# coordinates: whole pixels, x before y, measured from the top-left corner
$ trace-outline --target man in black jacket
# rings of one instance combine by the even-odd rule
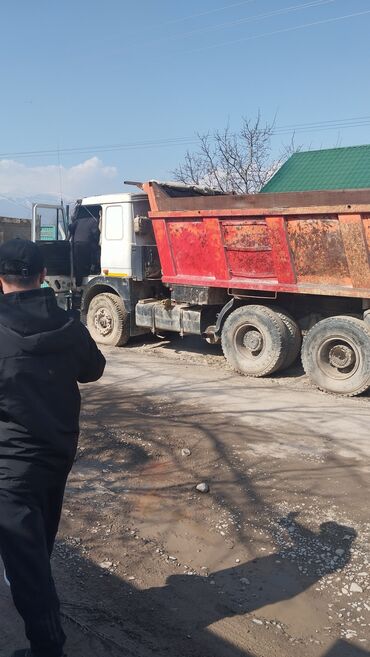
[[[40,249],[31,241],[17,239],[11,240],[0,246],[0,284],[3,292],[0,296],[0,551],[16,608],[23,618],[30,649],[16,652],[12,657],[62,657],[65,638],[60,622],[59,603],[50,568],[50,558],[58,528],[66,481],[75,456],[79,431],[80,396],[78,384],[97,380],[103,375],[105,360],[84,326],[57,305],[55,296],[51,288],[41,288],[45,273]]]

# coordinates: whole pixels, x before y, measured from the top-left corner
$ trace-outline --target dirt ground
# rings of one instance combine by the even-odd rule
[[[128,348],[107,350],[108,367],[102,381],[84,387],[80,448],[68,485],[60,533],[53,564],[68,640],[67,657],[361,657],[370,656],[369,439],[370,397],[343,400],[312,390],[298,365],[285,376],[257,381],[239,376],[227,368],[219,348],[187,339],[160,343],[151,339],[137,341]],[[13,609],[7,588],[0,583],[0,657],[9,657],[12,649],[22,646],[22,626]],[[204,494],[194,488],[203,481],[210,489]]]

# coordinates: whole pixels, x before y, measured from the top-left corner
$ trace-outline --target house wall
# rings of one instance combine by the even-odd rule
[[[4,217],[0,217],[0,244],[7,240],[12,239],[18,237],[25,239],[31,239],[31,223],[29,220]]]

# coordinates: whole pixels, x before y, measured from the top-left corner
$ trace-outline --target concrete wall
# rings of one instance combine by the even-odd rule
[[[25,239],[31,239],[31,223],[29,220],[4,217],[0,217],[0,244],[5,241],[18,237]]]

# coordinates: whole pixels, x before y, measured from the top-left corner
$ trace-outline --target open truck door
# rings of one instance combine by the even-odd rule
[[[37,203],[32,204],[32,213],[31,236],[32,241],[63,241],[67,240],[68,232],[68,226],[66,213],[63,205],[56,205]]]
[[[39,246],[43,254],[44,261],[47,271],[46,282],[55,292],[60,306],[66,309],[70,308],[74,305],[73,301],[75,297],[74,292],[75,287],[72,246],[68,232],[68,212],[62,204],[58,205],[35,203],[32,207],[31,237]]]

